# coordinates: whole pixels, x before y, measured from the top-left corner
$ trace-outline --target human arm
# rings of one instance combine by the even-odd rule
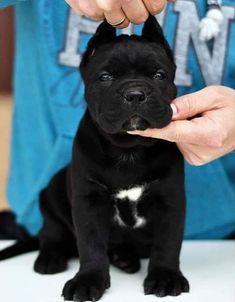
[[[227,87],[219,86],[211,86],[194,93],[180,97],[173,101],[172,108],[174,113],[172,122],[167,127],[160,129],[148,129],[144,131],[136,131],[129,133],[149,137],[158,138],[178,143],[178,147],[186,160],[191,164],[197,166],[205,164],[222,156],[234,150],[235,148],[235,90]]]

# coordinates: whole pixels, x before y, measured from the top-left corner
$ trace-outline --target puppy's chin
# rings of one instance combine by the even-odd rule
[[[131,148],[139,145],[144,146],[150,146],[156,143],[157,141],[156,139],[144,137],[136,135],[132,135],[125,132],[120,132],[120,133],[109,135],[111,134],[107,134],[106,137],[113,145],[123,148]]]
[[[150,123],[145,119],[140,116],[136,115],[133,116],[123,123],[122,128],[122,132],[124,132],[136,130],[146,130],[146,129],[151,127]]]
[[[136,135],[131,135],[127,133],[127,131],[140,130],[145,130],[149,128],[151,128],[151,124],[145,119],[139,116],[135,115],[130,118],[124,122],[119,132],[111,134],[106,134],[106,136],[113,145],[124,148],[129,148],[134,147],[139,145],[146,146],[150,146],[156,143],[157,141],[158,140],[152,138],[148,138]]]
[[[141,130],[141,131],[145,130],[149,128],[162,128],[166,126],[171,122],[172,114],[170,107],[168,111],[167,109],[167,114],[164,115],[164,118],[160,118],[148,119],[136,114],[129,117],[128,119],[121,123],[116,124],[112,131],[108,130],[103,129],[105,128],[99,125],[100,130],[102,130],[103,135],[114,145],[124,148],[128,148],[133,147],[139,145],[145,146],[149,146],[155,144],[158,140],[154,138],[149,138],[137,135],[132,135],[127,133],[127,131]]]

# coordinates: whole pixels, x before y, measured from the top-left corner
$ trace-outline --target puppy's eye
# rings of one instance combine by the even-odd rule
[[[153,77],[154,79],[163,80],[166,78],[166,75],[164,71],[162,70],[158,70],[154,75]]]
[[[103,82],[108,81],[113,81],[114,77],[112,74],[107,73],[103,73],[99,76],[99,80]]]

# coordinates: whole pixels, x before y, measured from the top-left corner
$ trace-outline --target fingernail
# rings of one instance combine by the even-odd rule
[[[173,117],[176,117],[178,114],[178,112],[177,108],[175,104],[171,104],[171,106],[173,113]]]

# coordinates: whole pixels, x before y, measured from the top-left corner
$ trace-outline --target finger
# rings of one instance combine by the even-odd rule
[[[104,15],[102,9],[98,6],[96,2],[91,0],[77,0],[77,1],[79,4],[80,9],[83,13],[86,16],[91,18],[92,19],[99,21],[104,19]]]
[[[126,17],[121,7],[120,1],[112,0],[97,0],[97,5],[103,10],[104,14],[105,17],[108,23],[114,26],[117,24],[122,23],[116,27],[122,28],[126,27],[129,25],[129,21]]]
[[[166,4],[166,0],[144,0],[144,3],[148,11],[153,15],[155,15],[161,12],[164,8]]]
[[[212,86],[211,86],[194,93],[183,96],[180,97],[174,100],[171,105],[173,112],[173,119],[185,119],[196,116],[196,115],[204,113],[210,110],[223,108],[224,104],[221,101],[222,98],[218,89]]]
[[[83,13],[78,3],[78,0],[65,0],[67,3],[77,14],[82,15],[83,15]]]
[[[217,140],[218,132],[213,122],[210,121],[210,119],[202,118],[197,118],[191,121],[180,121],[182,120],[172,122],[167,126],[161,129],[148,129],[144,131],[132,131],[127,133],[134,135],[140,135],[142,136],[156,138],[178,143],[196,144],[201,145],[208,146],[217,147],[218,143]]]
[[[114,27],[116,27],[122,29],[128,27],[130,23],[129,19],[126,17],[127,18],[123,21],[125,22],[123,22],[119,25]]]
[[[144,23],[147,19],[149,15],[149,14],[142,0],[121,0],[121,2],[122,8],[127,17],[130,21],[131,22],[135,24],[139,24]]]
[[[121,10],[114,11],[111,13],[104,13],[104,15],[108,23],[115,27],[122,28],[124,28],[128,26],[130,22],[129,21],[127,17],[125,16],[124,12],[120,9]]]
[[[105,12],[111,13],[114,10],[121,9],[120,1],[112,0],[98,0],[96,1],[98,6]]]

